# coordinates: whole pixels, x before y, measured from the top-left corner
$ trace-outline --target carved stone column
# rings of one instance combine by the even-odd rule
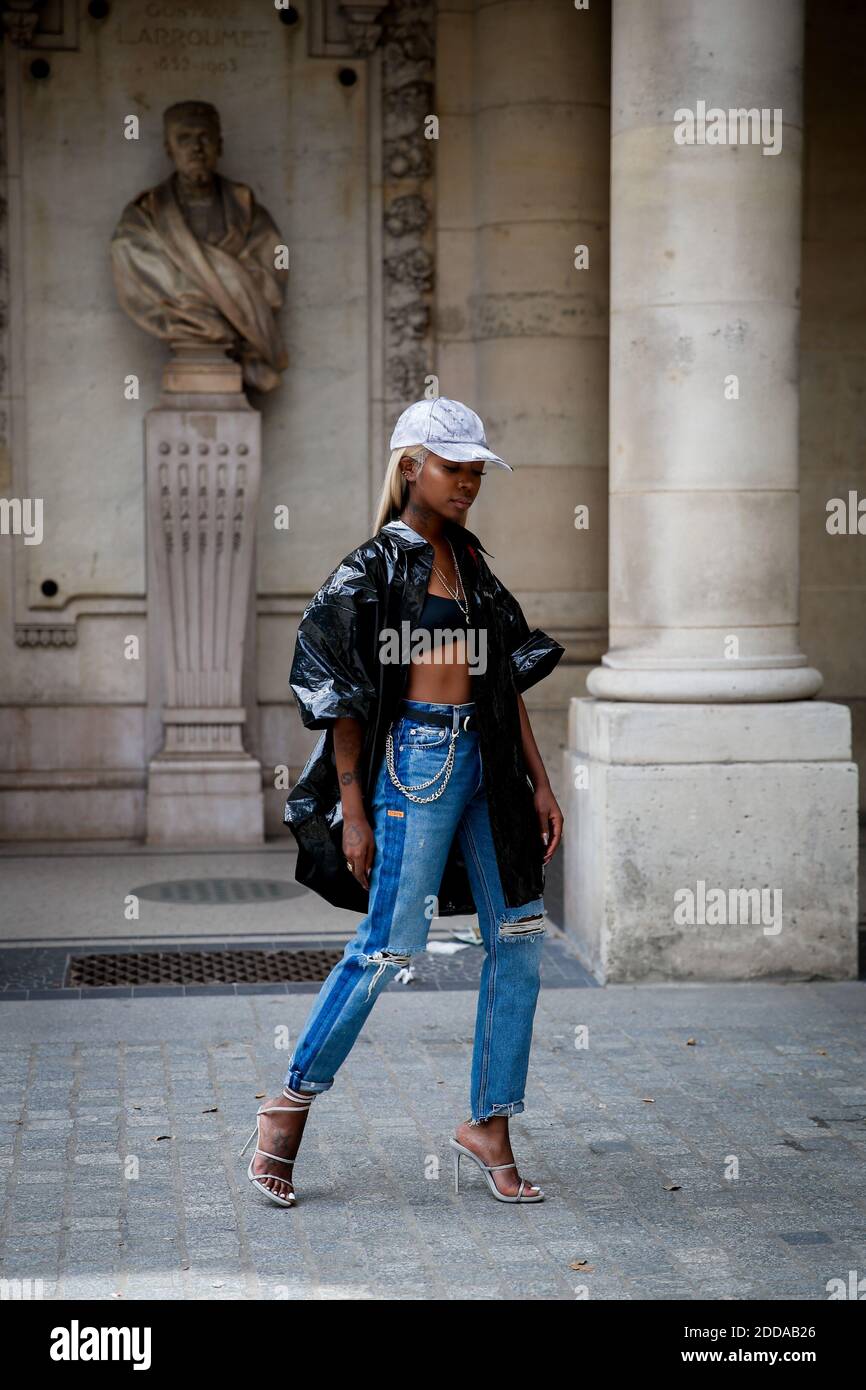
[[[857,770],[851,759],[851,712],[840,704],[811,700],[822,680],[798,649],[798,382],[803,6],[795,0],[727,0],[614,0],[612,63],[610,474],[611,506],[611,650],[586,683],[594,699],[572,700],[565,777],[565,920],[583,958],[604,981],[857,978]],[[674,125],[701,100],[731,112],[780,113],[776,155],[752,139],[679,144]]]
[[[145,425],[147,486],[149,639],[151,657],[162,664],[164,747],[150,760],[147,799],[147,842],[155,844],[257,845],[263,841],[263,801],[260,763],[244,750],[243,735],[246,713],[242,697],[245,634],[253,572],[256,514],[261,470],[260,414],[249,405],[241,388],[241,368],[216,352],[199,349],[193,361],[181,352],[164,369],[161,405],[147,413]],[[201,389],[216,382],[222,390]]]

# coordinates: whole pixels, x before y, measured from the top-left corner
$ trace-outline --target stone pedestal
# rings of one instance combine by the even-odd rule
[[[825,702],[676,705],[572,699],[565,764],[565,901],[569,932],[585,964],[605,983],[642,981],[857,978],[857,774],[851,755],[850,713],[846,707]]]
[[[164,371],[161,405],[147,413],[145,424],[148,537],[149,650],[151,661],[161,662],[159,686],[164,742],[149,764],[146,839],[151,844],[192,845],[255,845],[263,842],[263,803],[260,763],[244,749],[243,732],[246,716],[242,697],[245,635],[251,585],[261,461],[259,413],[250,407],[241,389],[240,367],[227,360],[180,360],[177,355]]]

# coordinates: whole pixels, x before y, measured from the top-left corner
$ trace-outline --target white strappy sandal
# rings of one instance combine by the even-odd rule
[[[515,1162],[488,1165],[483,1163],[480,1157],[452,1137],[449,1141],[454,1151],[455,1193],[459,1192],[459,1168],[460,1158],[465,1155],[479,1166],[494,1197],[500,1201],[510,1203],[521,1203],[538,1202],[544,1199],[544,1192],[539,1188],[534,1195],[528,1195],[529,1189],[536,1186],[521,1178],[517,1194],[512,1195],[502,1194],[491,1175],[493,1170],[518,1167]]]
[[[296,1204],[296,1194],[292,1191],[286,1199],[278,1195],[271,1189],[265,1185],[265,1179],[274,1179],[277,1175],[265,1173],[254,1174],[253,1166],[256,1155],[261,1155],[290,1166],[295,1160],[271,1154],[258,1147],[261,1115],[285,1111],[299,1111],[308,1109],[316,1095],[311,1095],[303,1099],[303,1103],[296,1105],[261,1107],[257,1112],[257,1119],[255,1127],[239,1154],[241,1158],[254,1137],[257,1145],[248,1167],[247,1174],[250,1181],[272,1201],[279,1206],[288,1207]],[[283,1096],[296,1100],[302,1098],[284,1085],[282,1092]]]

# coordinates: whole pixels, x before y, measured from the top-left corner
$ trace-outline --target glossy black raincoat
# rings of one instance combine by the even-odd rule
[[[310,601],[300,620],[290,681],[305,727],[323,731],[287,800],[284,817],[299,844],[295,879],[337,906],[367,914],[369,895],[349,870],[342,849],[342,808],[333,745],[334,720],[353,715],[365,725],[362,759],[364,801],[368,817],[389,728],[408,681],[411,665],[379,660],[381,631],[412,632],[423,608],[435,552],[432,545],[402,521],[394,520],[343,559]],[[519,604],[484,562],[486,551],[474,533],[456,523],[445,522],[467,590],[470,626],[486,629],[486,671],[472,676],[472,696],[477,708],[480,750],[492,832],[506,905],[517,908],[540,897],[544,887],[543,844],[523,752],[517,696],[549,674],[565,652],[562,646],[539,629],[530,630]],[[476,911],[458,837],[455,833],[438,894],[440,917]]]

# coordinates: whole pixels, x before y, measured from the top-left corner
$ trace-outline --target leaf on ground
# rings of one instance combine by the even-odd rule
[[[686,1040],[686,1045],[691,1046],[696,1045],[696,1039],[692,1037]]]
[[[670,1191],[681,1190],[681,1185],[674,1183],[665,1184],[664,1190]]]
[[[204,1109],[201,1113],[205,1114],[208,1113],[217,1113],[219,1108],[215,1106],[208,1108]]]
[[[568,1268],[573,1270],[577,1270],[585,1273],[594,1271],[594,1266],[590,1265],[587,1260],[577,1260],[570,1262]]]
[[[642,1097],[643,1103],[654,1103],[654,1097]]]
[[[173,1136],[169,1134],[165,1134],[163,1135],[159,1135],[154,1137],[154,1141],[157,1142],[164,1140],[170,1140]]]

